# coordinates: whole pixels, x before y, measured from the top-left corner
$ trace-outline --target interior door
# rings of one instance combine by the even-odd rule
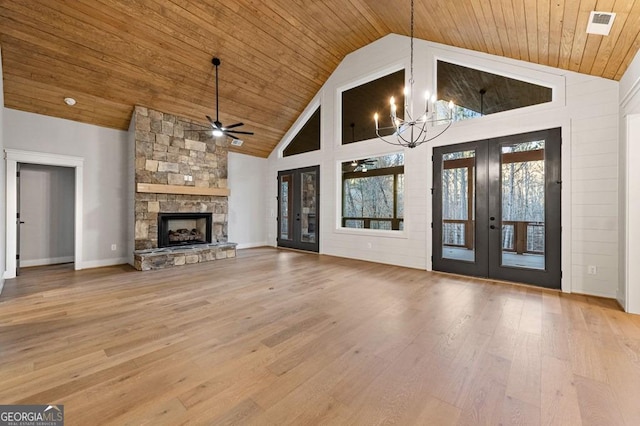
[[[278,173],[278,246],[303,250],[319,252],[319,244],[319,165],[300,169],[282,171]]]
[[[438,148],[434,148],[433,249],[433,268],[440,271],[526,283],[559,289],[561,278],[561,157],[561,140],[560,129],[547,130]]]

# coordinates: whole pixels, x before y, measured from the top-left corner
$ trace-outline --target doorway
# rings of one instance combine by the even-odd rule
[[[17,176],[18,164],[22,163],[69,167],[73,168],[75,173],[74,198],[74,269],[79,270],[83,268],[82,254],[83,250],[83,167],[84,159],[80,157],[75,157],[63,155],[11,149],[5,149],[6,167],[6,216],[7,220],[6,239],[6,269],[4,279],[16,278],[17,233],[18,221],[17,215],[18,207],[18,187]]]
[[[316,252],[319,250],[319,165],[305,168],[278,172],[278,233],[277,242],[278,246]]]
[[[74,235],[75,173],[74,168],[24,163],[18,163],[18,172],[17,176],[18,188],[18,247],[16,259],[17,275],[21,267],[38,266],[65,263],[70,263],[74,261]]]
[[[531,284],[548,288],[561,289],[561,135],[560,128],[542,131],[434,148],[433,233],[433,270]]]

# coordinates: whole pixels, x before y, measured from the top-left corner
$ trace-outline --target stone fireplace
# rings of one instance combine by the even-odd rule
[[[152,269],[235,256],[235,244],[227,242],[228,205],[227,172],[228,145],[225,138],[213,139],[208,132],[198,131],[202,126],[188,119],[142,107],[136,106],[133,119],[135,143],[135,185],[134,266],[138,269]],[[163,223],[167,214],[179,217],[176,229],[164,229],[167,223]],[[171,248],[180,246],[177,253],[170,252]]]

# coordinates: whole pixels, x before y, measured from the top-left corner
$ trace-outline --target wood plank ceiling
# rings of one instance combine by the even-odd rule
[[[212,56],[220,56],[220,110],[223,123],[242,121],[257,134],[243,138],[246,144],[235,151],[266,158],[345,55],[389,33],[409,34],[409,1],[391,3],[381,0],[233,0],[0,0],[0,30],[6,107],[119,129],[128,129],[133,106],[137,104],[204,122],[204,114],[215,114],[215,101]],[[454,1],[418,0],[416,4],[416,37],[427,40],[617,80],[621,77],[640,46],[640,0],[458,0]],[[604,37],[584,33],[591,10],[617,12],[611,35]],[[61,99],[70,95],[79,101],[75,107],[67,107]]]

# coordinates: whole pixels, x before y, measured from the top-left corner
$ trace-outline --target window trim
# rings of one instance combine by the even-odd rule
[[[342,135],[342,94],[346,91],[373,81],[402,70],[405,70],[405,87],[408,83],[408,76],[406,60],[402,59],[391,64],[366,74],[364,74],[360,77],[352,80],[336,88],[334,106],[334,123],[336,124],[334,127],[334,149],[339,149],[346,146],[354,145],[354,143],[348,144],[343,144]],[[372,139],[359,141],[355,144],[357,144],[378,139],[373,137]],[[373,125],[373,117],[372,119],[372,127]]]
[[[363,235],[408,239],[407,226],[407,219],[406,214],[402,217],[403,229],[394,230],[361,228],[352,228],[343,226],[344,180],[344,175],[342,171],[342,163],[352,161],[352,159],[345,159],[336,161],[336,181],[337,185],[336,198],[336,225],[333,232],[341,234]],[[406,155],[406,151],[393,150],[393,151],[368,155],[358,155],[358,157],[369,158],[381,157],[396,154],[401,154]],[[402,167],[405,178],[404,183],[404,193],[406,194],[407,190],[406,171],[406,162],[401,166],[395,166],[384,169],[394,169]],[[394,205],[395,215],[397,215],[397,194],[394,189]],[[371,169],[377,176],[388,175],[390,173],[375,173],[375,170],[384,170],[382,169]],[[362,172],[348,172],[357,174],[353,177],[362,177]],[[405,196],[405,204],[403,209],[405,213],[407,212]],[[399,219],[395,217],[393,218],[381,218],[384,219]],[[396,172],[394,175],[400,174]]]
[[[322,151],[323,143],[323,115],[327,113],[321,108],[322,104],[320,100],[320,96],[316,96],[307,106],[306,108],[294,124],[285,135],[277,151],[277,155],[278,159],[282,159],[301,156],[319,152]],[[315,113],[318,109],[320,107],[320,149],[298,154],[287,157],[284,156],[284,151]]]
[[[551,101],[543,103],[486,115],[472,120],[466,120],[455,123],[457,124],[496,117],[507,117],[511,114],[518,114],[524,111],[535,111],[566,106],[565,90],[566,84],[565,77],[559,73],[541,71],[521,65],[507,62],[500,62],[496,66],[496,61],[479,52],[474,52],[468,55],[455,52],[436,49],[432,49],[430,56],[431,67],[433,71],[431,85],[437,92],[437,79],[438,69],[437,62],[441,61],[476,70],[545,87],[551,89],[552,93]]]

